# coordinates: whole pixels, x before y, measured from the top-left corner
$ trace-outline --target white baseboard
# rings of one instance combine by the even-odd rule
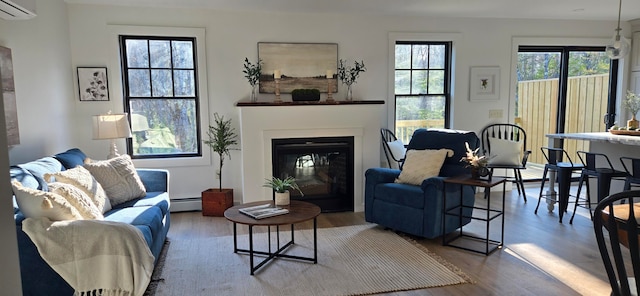
[[[196,211],[201,211],[202,209],[201,197],[195,197],[193,198],[185,198],[181,199],[171,200],[171,212]]]

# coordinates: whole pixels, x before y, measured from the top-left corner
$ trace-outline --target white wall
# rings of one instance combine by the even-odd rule
[[[218,112],[231,118],[238,127],[238,109],[234,106],[237,101],[248,98],[250,88],[241,71],[244,58],[257,60],[257,42],[322,42],[339,43],[339,59],[364,60],[368,71],[362,74],[354,89],[355,98],[389,100],[388,82],[391,74],[388,64],[388,39],[391,32],[411,32],[454,33],[458,38],[455,50],[455,80],[453,104],[453,128],[479,131],[489,120],[488,115],[489,109],[502,109],[505,117],[502,121],[508,121],[510,89],[512,38],[528,36],[541,37],[561,37],[568,36],[608,38],[615,26],[613,22],[464,19],[451,19],[305,14],[290,14],[218,11],[210,10],[115,7],[84,5],[68,5],[72,61],[72,66],[108,65],[114,40],[108,39],[108,25],[125,25],[201,27],[206,29],[206,46],[209,113]],[[189,167],[169,167],[172,173],[172,198],[198,197],[201,191],[214,185],[214,164],[205,166]],[[497,66],[501,67],[500,100],[489,102],[468,102],[468,79],[470,66]],[[223,186],[234,188],[236,202],[242,200],[241,166],[239,152],[234,151],[230,161],[225,162]],[[91,140],[90,129],[84,125],[74,125],[72,144],[84,148],[89,155],[104,155],[105,143]],[[74,99],[74,105],[83,111],[75,115],[77,121],[110,109],[122,110],[122,102],[94,103],[82,103]],[[387,112],[392,119],[393,104],[385,104]],[[269,95],[261,94],[260,100],[272,100]],[[111,74],[119,69],[109,68]],[[122,91],[111,88],[112,93]]]

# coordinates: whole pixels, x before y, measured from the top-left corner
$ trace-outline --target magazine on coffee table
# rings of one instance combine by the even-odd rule
[[[269,204],[260,205],[244,208],[239,209],[239,212],[249,216],[255,219],[261,219],[280,215],[290,213],[287,209],[277,207],[273,207]]]

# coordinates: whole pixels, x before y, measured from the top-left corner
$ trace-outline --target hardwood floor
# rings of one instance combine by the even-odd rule
[[[542,201],[537,215],[533,213],[538,199],[539,183],[528,183],[527,188],[527,204],[515,190],[506,192],[504,247],[487,256],[451,247],[441,245],[441,238],[431,240],[415,238],[417,242],[458,267],[473,279],[476,283],[385,294],[392,295],[609,295],[610,290],[595,239],[592,222],[586,209],[578,208],[574,224],[568,224],[573,207],[572,202],[562,224],[558,222],[557,205],[553,212],[547,212],[545,200]],[[232,224],[222,217],[203,217],[200,212],[172,212],[172,223],[168,236],[170,240],[232,235]],[[365,224],[363,213],[345,212],[347,213],[322,213],[318,219],[318,227],[323,228]],[[483,233],[485,227],[474,222],[467,228],[471,231]],[[502,192],[493,192],[491,201],[492,205],[499,205]],[[492,238],[498,234],[499,224],[492,224]],[[476,198],[476,204],[486,203],[479,193]],[[297,227],[308,228],[312,225],[308,223]],[[246,231],[245,227],[238,227],[239,232]]]

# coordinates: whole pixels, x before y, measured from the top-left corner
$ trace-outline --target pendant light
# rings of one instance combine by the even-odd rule
[[[620,26],[620,22],[621,8],[622,0],[620,0],[619,5],[618,24],[615,30],[616,32],[613,38],[610,43],[606,47],[606,52],[610,59],[619,59],[625,57],[629,53],[631,46],[630,41],[625,37],[620,35],[620,31],[622,30]]]

